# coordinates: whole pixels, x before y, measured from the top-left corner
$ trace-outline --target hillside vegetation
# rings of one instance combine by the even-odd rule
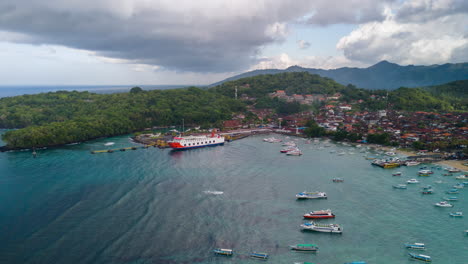
[[[88,140],[99,137],[119,135],[154,126],[174,125],[181,122],[183,117],[186,124],[213,124],[219,121],[229,119],[234,111],[239,111],[243,110],[243,103],[196,88],[164,90],[143,91],[134,87],[130,93],[108,94],[95,94],[87,92],[70,92],[64,91],[4,98],[0,99],[0,128],[22,128],[8,132],[3,135],[3,139],[9,148],[24,148],[50,146]]]

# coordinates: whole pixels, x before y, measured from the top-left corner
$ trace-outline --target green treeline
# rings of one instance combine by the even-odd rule
[[[22,128],[5,133],[2,138],[10,148],[26,148],[58,145],[101,137],[124,134],[149,127],[171,125],[180,123],[183,118],[186,124],[208,125],[231,118],[233,112],[243,111],[244,107],[242,103],[223,96],[196,88],[192,87],[187,89],[159,90],[145,91],[133,88],[130,93],[105,94],[95,94],[87,92],[67,92],[67,91],[10,97],[0,99],[0,128]]]

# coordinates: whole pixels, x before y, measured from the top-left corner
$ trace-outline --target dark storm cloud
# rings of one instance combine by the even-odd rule
[[[287,22],[297,20],[311,13],[315,14],[307,22],[322,25],[337,23],[353,23],[382,19],[382,4],[369,0],[356,0],[343,3],[339,1],[313,1],[303,0],[291,2],[286,0],[256,1],[239,0],[234,2],[200,0],[196,1],[104,0],[99,1],[83,0],[70,0],[66,1],[54,0],[45,1],[31,0],[5,0],[0,3],[0,30],[26,36],[15,41],[36,44],[51,44],[92,51],[98,55],[112,58],[125,59],[133,63],[157,65],[170,70],[201,72],[224,72],[242,69],[258,61],[257,56],[259,47],[284,40],[287,34]]]

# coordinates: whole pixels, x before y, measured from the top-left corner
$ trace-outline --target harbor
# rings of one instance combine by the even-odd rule
[[[363,156],[384,157],[384,152],[320,139],[307,143],[306,139],[284,135],[262,134],[226,143],[222,146],[174,152],[153,147],[104,155],[89,155],[90,149],[117,149],[130,146],[144,147],[133,142],[126,136],[104,139],[53,150],[38,150],[38,158],[32,159],[29,152],[0,153],[0,165],[13,157],[20,161],[0,168],[1,175],[10,175],[14,171],[16,177],[3,177],[2,193],[6,201],[14,201],[17,206],[28,206],[28,211],[15,211],[5,203],[1,210],[10,217],[1,219],[12,231],[1,233],[4,245],[1,260],[7,263],[20,263],[34,260],[40,263],[59,261],[65,263],[91,262],[96,263],[118,263],[122,260],[145,263],[256,263],[265,261],[249,256],[255,252],[269,255],[266,263],[323,263],[340,264],[361,261],[383,264],[414,264],[404,243],[425,243],[426,250],[413,252],[431,257],[433,263],[461,263],[468,258],[465,247],[468,237],[465,233],[467,217],[451,216],[450,213],[467,212],[467,188],[457,190],[458,194],[445,194],[457,183],[465,181],[454,178],[464,173],[454,173],[450,176],[442,176],[449,171],[433,163],[385,170],[375,166]],[[302,231],[300,225],[314,220],[321,224],[338,224],[344,229],[342,234]],[[288,156],[279,152],[283,147],[281,143],[266,143],[263,138],[274,137],[285,142],[294,141],[304,154],[300,156]],[[325,192],[327,199],[297,199],[294,195],[303,192]],[[291,249],[291,245],[313,245],[318,247],[317,253],[303,253]],[[394,189],[393,185],[403,183],[412,178],[417,178],[419,184],[407,185],[406,189]],[[217,248],[234,250],[232,256],[217,255],[212,251]],[[424,165],[435,173],[421,178],[418,173]],[[323,215],[329,219],[304,219],[304,215],[313,211],[319,217]],[[421,195],[422,187],[432,185],[435,194]],[[458,200],[447,200],[453,207],[438,207],[434,204],[454,197]],[[335,178],[345,179],[340,183],[332,182]],[[26,222],[36,223],[28,226],[17,224]],[[68,230],[59,235],[53,230]],[[392,176],[397,172],[401,172],[401,176]],[[5,254],[7,250],[18,254]]]

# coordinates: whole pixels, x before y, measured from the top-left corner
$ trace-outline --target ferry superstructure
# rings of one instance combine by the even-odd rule
[[[178,137],[174,137],[173,140],[168,142],[169,146],[174,150],[183,150],[203,147],[212,146],[223,145],[225,141],[224,137],[220,135],[215,135],[213,131],[211,135],[212,136],[194,136]]]

